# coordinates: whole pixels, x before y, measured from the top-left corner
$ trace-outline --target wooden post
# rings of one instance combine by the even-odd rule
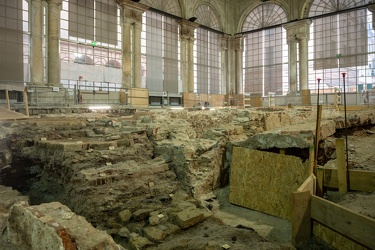
[[[7,105],[8,110],[10,110],[10,103],[8,90],[6,87],[5,92],[5,94]]]
[[[312,232],[311,212],[310,208],[311,202],[311,195],[315,194],[316,179],[312,173],[298,189],[297,191],[292,193],[292,207],[291,205],[292,211],[291,221],[292,235],[292,244],[296,246],[298,244],[308,240],[311,238]]]
[[[314,172],[315,161],[315,157],[314,152],[315,152],[314,145],[311,145],[309,149],[309,153],[310,169],[309,174],[313,174]]]
[[[23,91],[24,102],[26,111],[26,116],[29,116],[28,100],[27,90],[26,86]]]
[[[338,175],[338,179],[339,193],[344,194],[348,193],[347,178],[347,171],[345,153],[345,146],[344,139],[339,138],[341,139],[336,139],[336,151],[337,159],[336,164]]]
[[[314,173],[317,177],[316,167],[317,168],[318,149],[319,145],[320,137],[320,127],[321,121],[322,109],[322,105],[318,105],[317,110],[317,119],[316,123],[315,140],[315,149],[314,166]]]
[[[310,239],[312,234],[312,226],[311,217],[310,202],[311,196],[310,191],[306,191],[302,192],[292,192],[292,221],[291,225],[292,229],[292,244],[295,246],[302,242],[306,241]]]

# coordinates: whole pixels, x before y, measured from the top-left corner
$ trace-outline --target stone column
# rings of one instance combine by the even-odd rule
[[[63,0],[47,0],[48,6],[48,85],[56,86],[60,86],[61,67],[59,45],[60,21],[60,8]]]
[[[221,78],[222,83],[221,94],[228,94],[230,90],[230,88],[228,84],[227,73],[227,67],[228,67],[227,63],[228,39],[228,35],[223,35],[221,38],[221,70],[222,80]]]
[[[307,19],[288,23],[283,25],[287,32],[287,36],[289,47],[289,76],[290,92],[297,91],[297,73],[296,69],[297,65],[297,61],[296,42],[298,42],[299,46],[299,91],[308,90],[308,44],[310,28],[311,20]]]
[[[228,81],[228,85],[229,91],[226,93],[231,95],[234,94],[235,94],[235,90],[236,86],[235,87],[236,79],[236,69],[235,64],[236,66],[235,59],[234,38],[232,35],[228,40],[228,52],[227,50],[228,55],[227,66],[228,66],[227,70],[228,76],[227,75]]]
[[[130,88],[132,87],[131,76],[131,68],[132,64],[131,57],[131,25],[130,20],[126,19],[124,19],[122,23],[122,87],[125,88]]]
[[[236,94],[243,94],[243,82],[242,65],[242,61],[243,45],[242,47],[243,41],[243,37],[241,34],[240,36],[236,36],[234,41],[235,59],[235,66],[236,72],[235,70],[236,81],[235,85],[236,89]]]
[[[42,0],[32,0],[31,2],[32,6],[31,13],[31,54],[30,58],[31,78],[31,84],[40,85],[44,82],[43,75],[43,70],[44,72],[43,65],[43,11]]]
[[[142,22],[138,21],[134,23],[134,34],[133,38],[134,50],[133,54],[134,56],[134,85],[137,89],[142,87],[141,76],[141,36],[142,26]]]
[[[190,93],[194,93],[194,65],[193,48],[195,39],[194,37],[190,37],[188,41],[188,54],[187,52],[188,58],[187,62],[188,66],[188,92]]]
[[[295,94],[297,91],[297,42],[295,36],[291,36],[293,37],[288,38],[288,48],[289,62],[288,66],[289,76],[289,93],[291,94]]]
[[[188,92],[188,88],[187,83],[188,83],[187,78],[187,40],[188,38],[184,36],[181,36],[180,38],[181,46],[180,51],[181,57],[180,61],[181,59],[181,79],[183,88],[183,92]]]
[[[300,90],[308,90],[308,40],[306,34],[301,34],[303,35],[297,35],[297,38],[299,42],[299,76]]]
[[[195,39],[194,36],[194,31],[199,25],[199,24],[182,19],[177,22],[180,24],[180,30],[181,52],[181,76],[184,93],[194,93],[194,67],[193,48]]]
[[[142,19],[142,15],[149,7],[145,5],[135,2],[128,0],[116,0],[117,4],[121,6],[122,12],[122,32],[123,30],[122,37],[122,87],[127,88],[135,87],[140,89],[142,84],[141,79],[141,39]],[[133,40],[131,40],[132,34],[133,29]]]

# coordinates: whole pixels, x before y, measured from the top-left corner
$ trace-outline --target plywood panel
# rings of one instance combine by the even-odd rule
[[[308,175],[308,170],[309,166],[308,162],[303,164],[301,159],[297,157],[247,149],[245,148],[234,147],[233,152],[230,181],[230,194],[229,199],[231,203],[256,210],[286,219],[291,219],[291,195],[304,182]]]

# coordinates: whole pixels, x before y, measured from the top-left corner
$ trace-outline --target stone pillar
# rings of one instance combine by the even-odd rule
[[[63,0],[47,0],[48,6],[48,85],[59,86],[60,84],[61,69],[59,45],[60,21],[60,8]]]
[[[235,86],[236,90],[236,94],[243,94],[243,80],[242,67],[242,63],[243,45],[242,47],[243,41],[243,36],[241,35],[239,36],[235,36],[234,40],[235,60],[235,66],[236,72],[235,70],[236,81]]]
[[[307,36],[303,34],[304,35],[297,35],[297,38],[299,42],[299,76],[300,90],[307,90],[308,88],[308,41]]]
[[[126,19],[123,19],[122,26],[122,87],[125,88],[130,88],[132,87],[131,80],[131,68],[132,63],[131,58],[131,25],[130,20]]]
[[[133,55],[134,53],[134,85],[137,89],[142,87],[141,76],[141,36],[142,26],[142,22],[138,21],[134,23],[134,34],[133,38],[134,50]]]
[[[184,36],[182,36],[180,37],[181,49],[180,47],[181,61],[181,78],[183,90],[183,92],[188,92],[188,88],[187,83],[188,83],[187,78],[187,40],[188,38]]]
[[[289,62],[288,66],[289,76],[289,93],[291,94],[295,94],[297,91],[297,42],[295,37],[294,36],[290,38],[288,38],[288,46]]]
[[[297,55],[296,48],[296,41],[299,45],[299,90],[308,90],[308,44],[310,28],[311,20],[307,19],[288,23],[283,25],[287,32],[287,36],[289,47],[289,76],[290,92],[297,91],[297,74],[296,70],[297,64],[296,59]]]
[[[231,95],[234,94],[235,94],[235,90],[236,86],[235,87],[236,79],[236,62],[235,64],[236,59],[235,55],[234,38],[232,35],[228,40],[228,52],[227,50],[228,55],[227,66],[228,66],[227,70],[228,76],[227,74],[228,82],[228,88],[230,90],[226,93]]]
[[[31,12],[32,17],[31,18],[31,46],[30,50],[31,54],[30,58],[31,78],[31,84],[40,85],[44,82],[43,75],[44,68],[43,67],[43,11],[42,0],[31,0],[32,7]]]
[[[122,12],[122,72],[122,87],[127,88],[135,87],[140,89],[142,85],[141,78],[141,39],[142,19],[142,15],[149,7],[145,5],[135,2],[128,0],[116,0],[117,4],[121,6]],[[132,34],[133,29],[133,40],[131,40]]]
[[[221,38],[221,73],[222,77],[221,79],[222,83],[221,94],[228,94],[230,90],[230,88],[228,84],[227,73],[227,67],[228,67],[227,63],[228,39],[228,35],[223,35]]]
[[[199,25],[199,24],[186,20],[182,19],[177,22],[180,24],[180,30],[181,52],[181,78],[184,92],[194,93],[194,67],[193,48],[195,39],[194,36],[194,31]]]
[[[193,51],[194,41],[195,41],[194,37],[190,37],[188,41],[188,61],[187,59],[188,67],[188,92],[190,93],[194,93],[194,62]]]

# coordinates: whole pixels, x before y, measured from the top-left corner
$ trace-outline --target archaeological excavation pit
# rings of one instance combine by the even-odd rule
[[[324,248],[340,244],[322,234],[321,224],[315,227],[308,240],[293,241],[295,226],[294,209],[291,197],[310,175],[311,159],[311,148],[314,144],[315,120],[315,109],[283,108],[279,110],[266,111],[254,109],[219,109],[211,111],[152,109],[140,109],[133,113],[124,115],[109,113],[53,114],[36,115],[26,119],[1,121],[2,146],[0,175],[1,183],[1,215],[0,226],[3,246],[18,249],[40,246],[50,247],[48,242],[57,241],[66,248],[78,246],[82,249],[115,249],[120,246],[126,249],[220,249],[229,245],[233,249],[286,249],[318,247]],[[346,137],[341,126],[343,118],[342,113],[331,109],[323,109],[318,156],[318,170],[326,173],[323,178],[323,197],[328,198],[337,197],[337,180],[331,172],[336,168],[336,139]],[[371,147],[374,143],[374,113],[370,109],[350,114],[348,139],[350,168],[366,171],[371,175],[375,173]],[[373,196],[367,189],[366,201],[370,210]],[[353,188],[349,195],[355,196],[366,195]],[[345,235],[343,241],[352,242],[350,236]],[[32,230],[38,236],[28,237]],[[39,232],[48,232],[41,237]],[[82,230],[74,229],[79,225]]]

